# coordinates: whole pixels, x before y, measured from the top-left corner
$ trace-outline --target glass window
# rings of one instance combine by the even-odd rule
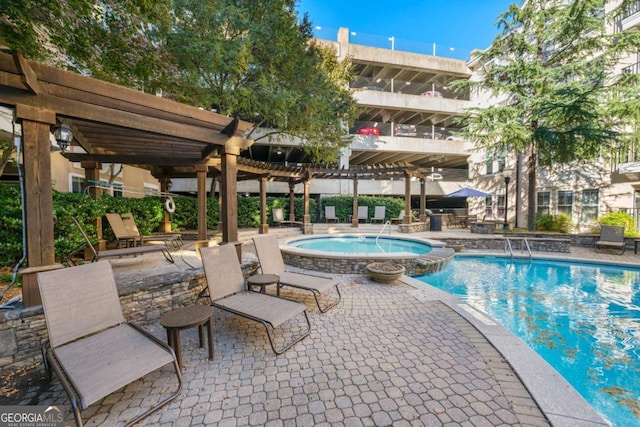
[[[124,196],[123,185],[119,183],[113,183],[112,186],[112,193],[113,197],[122,197]]]
[[[573,191],[557,191],[558,204],[557,205],[557,212],[566,214],[572,217],[573,209]]]
[[[492,196],[487,196],[489,197],[485,197],[485,219],[493,219],[493,207]]]
[[[493,168],[493,164],[494,160],[493,156],[488,156],[485,161],[486,170],[486,174],[489,175],[493,174],[494,173]]]
[[[581,200],[580,223],[595,223],[598,217],[599,190],[595,189],[587,189],[582,191],[581,196]]]
[[[73,175],[71,175],[71,192],[74,193],[83,193],[86,188],[85,178],[81,176]]]
[[[541,214],[550,214],[550,192],[546,191],[547,192],[537,192],[537,206],[536,213]]]
[[[504,218],[505,214],[505,195],[498,195],[497,198],[497,218]]]

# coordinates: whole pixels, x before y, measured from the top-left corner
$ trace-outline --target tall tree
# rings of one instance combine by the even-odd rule
[[[139,89],[145,89],[159,76],[166,61],[162,57],[162,52],[157,33],[169,23],[170,0],[68,0],[64,1],[46,0],[3,0],[3,6],[0,12],[0,44],[22,53],[25,57],[82,73],[104,80],[114,82]]]
[[[338,63],[334,52],[311,41],[311,25],[306,15],[299,24],[295,8],[296,0],[248,0],[241,2],[230,0],[175,0],[172,30],[167,39],[167,48],[177,66],[177,73],[172,82],[173,96],[186,100],[190,103],[218,110],[221,114],[236,115],[255,124],[254,131],[262,127],[270,130],[256,139],[269,138],[279,134],[302,138],[305,149],[314,162],[335,162],[339,149],[348,145],[344,129],[355,117],[355,102],[347,88],[351,75],[349,60]]]
[[[611,99],[613,82],[606,78],[623,51],[615,46],[619,41],[605,30],[605,0],[527,0],[521,7],[513,3],[498,19],[498,27],[501,31],[489,49],[477,53],[482,66],[479,80],[456,82],[455,86],[462,90],[487,91],[495,97],[491,106],[471,109],[464,119],[464,136],[477,143],[478,147],[488,151],[497,150],[526,154],[528,158],[528,199],[527,226],[529,230],[535,230],[535,202],[537,167],[577,160],[591,160],[616,146],[618,118],[610,113],[619,102],[612,99],[609,107],[603,100]]]

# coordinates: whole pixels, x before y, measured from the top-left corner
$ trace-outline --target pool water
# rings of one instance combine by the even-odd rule
[[[640,426],[640,269],[629,269],[620,267],[537,260],[513,260],[502,258],[456,258],[445,271],[416,278],[424,282],[448,292],[494,318],[523,340],[564,376],[585,399],[615,426]]]
[[[376,238],[371,236],[330,236],[332,237],[312,238],[294,241],[289,243],[290,245],[304,249],[343,253],[393,253],[402,252],[422,255],[431,251],[431,246],[427,243],[383,237],[378,238],[376,243]]]

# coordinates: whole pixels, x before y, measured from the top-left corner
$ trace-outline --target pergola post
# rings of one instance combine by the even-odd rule
[[[222,218],[222,243],[235,244],[237,254],[240,261],[242,260],[242,253],[241,244],[238,240],[237,196],[237,159],[241,150],[249,148],[254,141],[243,139],[239,137],[231,137],[224,145],[221,155],[221,166],[222,198],[224,202],[221,218]]]
[[[268,230],[267,215],[267,176],[260,176],[260,209],[261,223],[259,229],[259,234],[267,234],[269,229]]]
[[[412,224],[411,198],[411,175],[407,172],[405,172],[405,209],[404,224]]]
[[[206,184],[208,169],[207,165],[196,165],[195,167],[197,179],[197,195],[198,217],[198,235],[196,245],[196,247],[204,246],[208,246],[207,225],[207,191]]]
[[[295,183],[292,179],[290,180],[289,181],[289,221],[295,221]]]
[[[357,228],[358,228],[359,224],[357,212],[358,210],[358,179],[357,175],[354,175],[353,184],[353,190],[352,215],[352,227]]]
[[[103,193],[102,189],[97,187],[96,184],[100,179],[100,173],[101,165],[99,162],[91,161],[82,161],[80,166],[84,169],[85,177],[85,185],[91,198],[95,200]],[[97,242],[95,246],[97,250],[106,250],[106,242],[103,237],[102,224],[102,217],[95,218],[94,224],[96,228],[96,232]],[[88,251],[84,255],[88,256]]]
[[[427,222],[426,207],[426,183],[424,178],[420,178],[420,208],[419,221],[423,223]]]
[[[23,226],[26,231],[27,258],[29,267],[35,267],[53,265],[55,261],[53,211],[53,194],[51,178],[50,127],[56,123],[56,117],[53,111],[22,105],[17,105],[15,111],[17,121],[22,122],[23,158],[25,174],[25,206],[23,206],[26,222]]]
[[[311,222],[310,219],[310,180],[305,180],[304,183],[304,208],[303,223],[305,226]]]
[[[215,179],[218,190],[218,215],[217,232],[221,234],[223,228],[222,223],[223,200],[222,195],[222,178],[220,177],[216,177]]]

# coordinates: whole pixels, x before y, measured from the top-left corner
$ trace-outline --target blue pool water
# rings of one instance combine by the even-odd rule
[[[494,318],[523,340],[565,377],[592,406],[617,427],[640,426],[640,269],[630,269],[608,266],[536,260],[530,262],[500,258],[457,258],[445,271],[417,278],[424,282],[448,292]]]
[[[330,237],[312,238],[288,242],[292,246],[304,249],[343,253],[366,253],[370,254],[379,253],[384,253],[405,252],[422,255],[431,251],[431,246],[427,243],[417,241],[380,237],[376,243],[376,237],[366,236],[334,236]]]

